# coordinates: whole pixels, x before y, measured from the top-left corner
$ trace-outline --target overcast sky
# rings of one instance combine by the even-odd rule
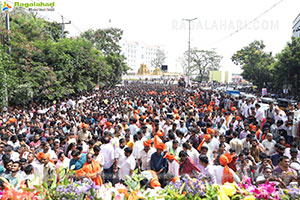
[[[188,23],[182,21],[182,19],[197,18],[192,24],[191,37],[191,47],[205,50],[214,49],[223,56],[222,65],[222,70],[228,70],[232,72],[240,72],[241,70],[231,62],[231,56],[238,50],[255,40],[264,40],[267,50],[276,53],[280,52],[291,38],[293,21],[300,12],[300,0],[253,0],[179,0],[154,0],[150,1],[140,0],[61,0],[55,0],[55,6],[56,12],[40,13],[42,15],[46,15],[52,20],[61,22],[61,18],[59,14],[63,14],[66,18],[72,21],[72,25],[66,25],[66,29],[73,35],[79,35],[81,31],[92,29],[112,27],[117,27],[124,30],[124,39],[131,41],[139,41],[154,45],[162,45],[167,53],[167,63],[169,66],[169,71],[182,71],[178,59],[188,47]],[[268,12],[259,17],[256,21],[237,33],[230,36],[229,35],[266,11],[279,1],[280,3]]]

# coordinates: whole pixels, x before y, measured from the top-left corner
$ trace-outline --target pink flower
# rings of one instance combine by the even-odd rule
[[[126,195],[123,194],[118,194],[115,196],[115,200],[124,200],[124,196]]]

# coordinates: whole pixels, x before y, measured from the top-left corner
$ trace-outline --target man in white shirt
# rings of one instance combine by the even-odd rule
[[[291,142],[290,145],[290,147],[285,149],[285,151],[284,155],[290,158],[291,160],[291,156],[290,151],[292,149],[297,149],[297,143],[295,142]],[[298,149],[298,157],[300,160],[300,152]]]
[[[188,130],[185,125],[184,120],[180,120],[180,127],[178,129],[185,134],[189,131]]]
[[[225,155],[222,155],[220,158],[220,163],[223,163],[223,165],[218,165],[214,166],[214,171],[216,175],[216,183],[220,185],[222,185],[222,179],[224,175],[226,176],[227,175],[222,172],[224,172],[224,168],[225,166],[228,167],[227,165],[229,160],[227,160],[227,164],[225,165],[224,164],[222,160]],[[240,179],[234,171],[230,168],[229,169],[231,174],[232,174],[234,182],[239,183],[240,181]]]
[[[33,166],[34,174],[38,179],[39,183],[42,183],[43,177],[44,176],[43,171],[44,167],[42,163],[41,164],[41,160],[36,159],[30,164]]]
[[[250,104],[249,100],[247,98],[245,105],[243,107],[243,114],[245,118],[248,118],[249,114],[249,109],[251,105]]]
[[[144,148],[143,141],[141,140],[141,132],[139,132],[138,135],[140,135],[140,136],[138,136],[136,141],[134,143],[132,155],[136,160],[137,163],[138,159],[140,153],[143,149]]]
[[[190,158],[196,163],[198,162],[198,158],[199,154],[197,150],[193,148],[191,144],[187,142],[186,141],[183,145],[183,150],[186,151]]]
[[[6,146],[4,149],[4,153],[8,155],[10,155],[10,159],[14,161],[14,162],[19,160],[19,153],[18,153],[14,151],[13,150],[12,146]]]
[[[148,141],[143,141],[144,148],[138,155],[138,165],[139,171],[142,171],[151,169],[150,161],[151,159],[152,154],[156,151],[154,150],[156,149],[152,148],[152,141],[150,140],[146,140]]]
[[[274,120],[274,113],[275,113],[274,109],[274,105],[271,101],[271,103],[269,103],[269,107],[266,111],[266,118],[272,118],[270,119]]]
[[[136,163],[134,157],[130,154],[132,154],[132,149],[130,147],[126,147],[124,150],[125,153],[123,154],[125,155],[124,159],[120,165],[119,172],[119,178],[121,181],[125,181],[126,180],[126,176],[131,176],[136,166]]]
[[[174,157],[177,159],[179,159],[179,154],[182,149],[183,148],[179,147],[179,142],[177,140],[173,140],[172,143],[172,147],[166,150],[168,151],[172,154],[176,156]]]
[[[49,143],[47,142],[46,142],[42,145],[43,151],[44,154],[48,154],[50,155],[50,159],[54,161],[57,161],[57,157],[56,153],[52,150]]]
[[[202,175],[206,178],[211,180],[208,180],[209,182],[213,184],[216,183],[216,175],[214,169],[214,167],[213,166],[209,164],[209,160],[207,156],[203,155],[200,155],[199,158],[199,162],[200,166],[199,167],[201,170],[201,175]]]
[[[131,135],[135,135],[137,133],[138,129],[137,124],[136,126],[137,120],[134,118],[133,117],[130,121],[130,123],[131,123],[129,127]]]
[[[274,115],[275,123],[277,123],[277,121],[282,120],[285,125],[286,120],[287,122],[287,117],[284,111],[282,110],[277,107],[275,107],[275,111]]]
[[[109,137],[107,136],[105,136],[103,140],[104,143],[101,147],[101,151],[99,152],[103,155],[104,159],[104,162],[103,169],[105,177],[105,183],[112,182],[112,178],[114,171],[116,174],[117,170],[116,165],[114,169],[115,159],[115,154],[113,146],[110,143]]]
[[[243,142],[239,139],[238,138],[238,134],[235,130],[232,134],[233,135],[233,139],[230,142],[230,147],[235,150],[237,155],[239,155],[241,152],[243,148]]]
[[[98,162],[101,168],[101,171],[103,171],[104,160],[104,156],[103,156],[101,152],[100,154],[101,149],[100,146],[96,145],[93,147],[94,154],[93,156],[94,160]]]
[[[165,156],[163,157],[168,159],[168,173],[172,173],[175,177],[178,176],[179,176],[179,170],[180,166],[178,160],[174,157],[176,156],[167,152]]]
[[[270,133],[268,133],[267,136],[267,140],[263,140],[262,143],[263,147],[264,145],[265,150],[264,152],[269,156],[270,156],[275,153],[275,146],[276,142],[273,139],[273,135]]]
[[[257,122],[259,123],[259,126],[261,126],[266,122],[265,113],[264,109],[260,106],[261,105],[257,103],[255,104],[256,112],[255,117]]]

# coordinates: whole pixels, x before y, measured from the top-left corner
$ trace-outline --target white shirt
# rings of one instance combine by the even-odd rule
[[[249,107],[246,103],[244,106],[244,109],[243,113],[245,118],[247,118],[249,116],[248,111],[250,107],[250,104]]]
[[[286,148],[284,154],[286,156],[290,158],[291,158],[290,149],[292,148]],[[300,152],[298,149],[298,158],[300,158]]]
[[[255,117],[258,122],[262,121],[265,117],[264,110],[264,109],[260,107],[256,112],[256,113]]]
[[[201,165],[199,165],[199,167],[201,171],[201,175],[206,176],[204,177],[209,177],[211,179],[211,183],[213,184],[216,183],[216,177],[215,173],[214,166],[209,164],[207,167],[205,167]]]
[[[275,145],[276,143],[273,139],[271,142],[266,139],[267,140],[263,140],[262,143],[263,147],[264,145],[265,150],[264,152],[268,155],[270,156],[271,155],[274,153],[275,153]]]
[[[212,137],[211,142],[210,140],[210,145],[208,145],[212,148],[210,149],[213,153],[215,151],[213,150],[218,150],[219,148],[219,144],[220,144],[219,140],[215,137]]]
[[[17,149],[15,148],[20,147],[20,145],[19,141],[16,141],[14,144],[12,141],[8,141],[7,144],[13,147],[13,149]]]
[[[174,160],[173,159],[172,164],[169,160],[168,163],[168,167],[169,165],[168,169],[168,173],[169,172],[175,175],[175,176],[179,176],[179,167],[180,167],[178,163]]]
[[[122,156],[123,154],[124,156],[124,147],[122,150],[119,146],[115,151],[115,158],[119,160]]]
[[[15,161],[19,161],[19,153],[18,153],[14,151],[13,151],[11,155],[10,156],[12,161],[13,159],[14,163]]]
[[[166,147],[166,149],[168,149],[172,148],[173,142],[173,140],[171,140],[165,143]]]
[[[35,176],[39,178],[37,179],[41,180],[39,181],[43,180],[43,173],[44,165],[40,163],[38,162],[40,161],[34,160],[31,164],[33,167]]]
[[[135,142],[133,147],[132,156],[136,159],[138,159],[138,157],[141,151],[143,150],[144,146],[142,140],[139,140]]]
[[[59,158],[56,164],[56,165],[57,168],[64,167],[62,168],[67,169],[69,167],[70,159],[68,157],[64,157],[63,163]]]
[[[214,170],[216,177],[216,183],[220,185],[222,185],[222,180],[224,167],[220,165],[216,165],[218,166],[214,166]],[[232,169],[230,169],[231,173],[233,174],[233,178],[236,183],[239,183],[240,181],[240,179]]]
[[[103,144],[101,147],[101,151],[99,152],[103,155],[104,159],[104,163],[103,167],[104,169],[108,169],[113,165],[115,157],[114,150],[114,149],[110,143],[106,144]]]
[[[199,155],[198,151],[193,148],[190,149],[192,150],[188,150],[187,153],[189,156],[189,157],[193,159],[195,163],[197,163]]]
[[[151,147],[147,153],[146,153],[144,149],[141,151],[140,152],[138,155],[138,159],[140,159],[142,163],[141,170],[147,170],[151,169],[150,161],[151,159],[152,154],[155,153],[155,149]]]
[[[138,128],[136,124],[131,124],[129,127],[131,135],[135,135],[137,132]]]
[[[94,158],[99,164],[101,166],[101,170],[103,170],[104,161],[104,157],[100,151],[98,156]]]
[[[125,159],[126,158],[125,155],[124,149],[118,148],[117,148],[115,152],[115,158],[117,159],[117,163],[119,164],[117,164],[119,168],[121,168],[119,167],[123,164],[122,163]]]
[[[146,135],[148,139],[151,139],[151,134],[153,133],[153,129],[151,125],[149,124],[145,125],[147,126],[147,134]]]
[[[53,159],[51,160],[56,159],[57,159],[57,155],[56,154],[53,150],[49,149],[47,153],[44,152],[45,154],[49,154],[50,155],[50,159]]]
[[[179,154],[182,149],[181,147],[177,147],[177,148],[175,151],[172,146],[171,148],[167,149],[168,151],[174,155],[176,155],[174,156],[178,159],[179,158]]]
[[[125,160],[121,163],[119,171],[119,177],[120,179],[125,181],[126,179],[126,175],[130,176],[130,170],[134,170],[136,166],[135,158],[131,155],[128,157],[123,159]]]
[[[287,118],[285,112],[283,110],[279,110],[278,115],[275,111],[274,115],[275,123],[276,124],[278,120],[281,120],[285,123],[286,120],[287,122]]]
[[[206,142],[204,142],[203,146],[205,146],[209,149],[208,150],[206,155],[210,161],[211,160],[213,159],[213,153],[212,153],[210,145]]]
[[[242,140],[241,140],[237,138],[233,138],[230,142],[230,147],[235,150],[237,155],[239,155],[243,149],[243,144]]]

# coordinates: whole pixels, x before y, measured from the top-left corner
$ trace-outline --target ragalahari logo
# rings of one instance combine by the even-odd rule
[[[12,6],[11,6],[5,1],[4,1],[2,6],[2,10],[3,12],[8,11],[10,11],[8,10],[12,8]]]

